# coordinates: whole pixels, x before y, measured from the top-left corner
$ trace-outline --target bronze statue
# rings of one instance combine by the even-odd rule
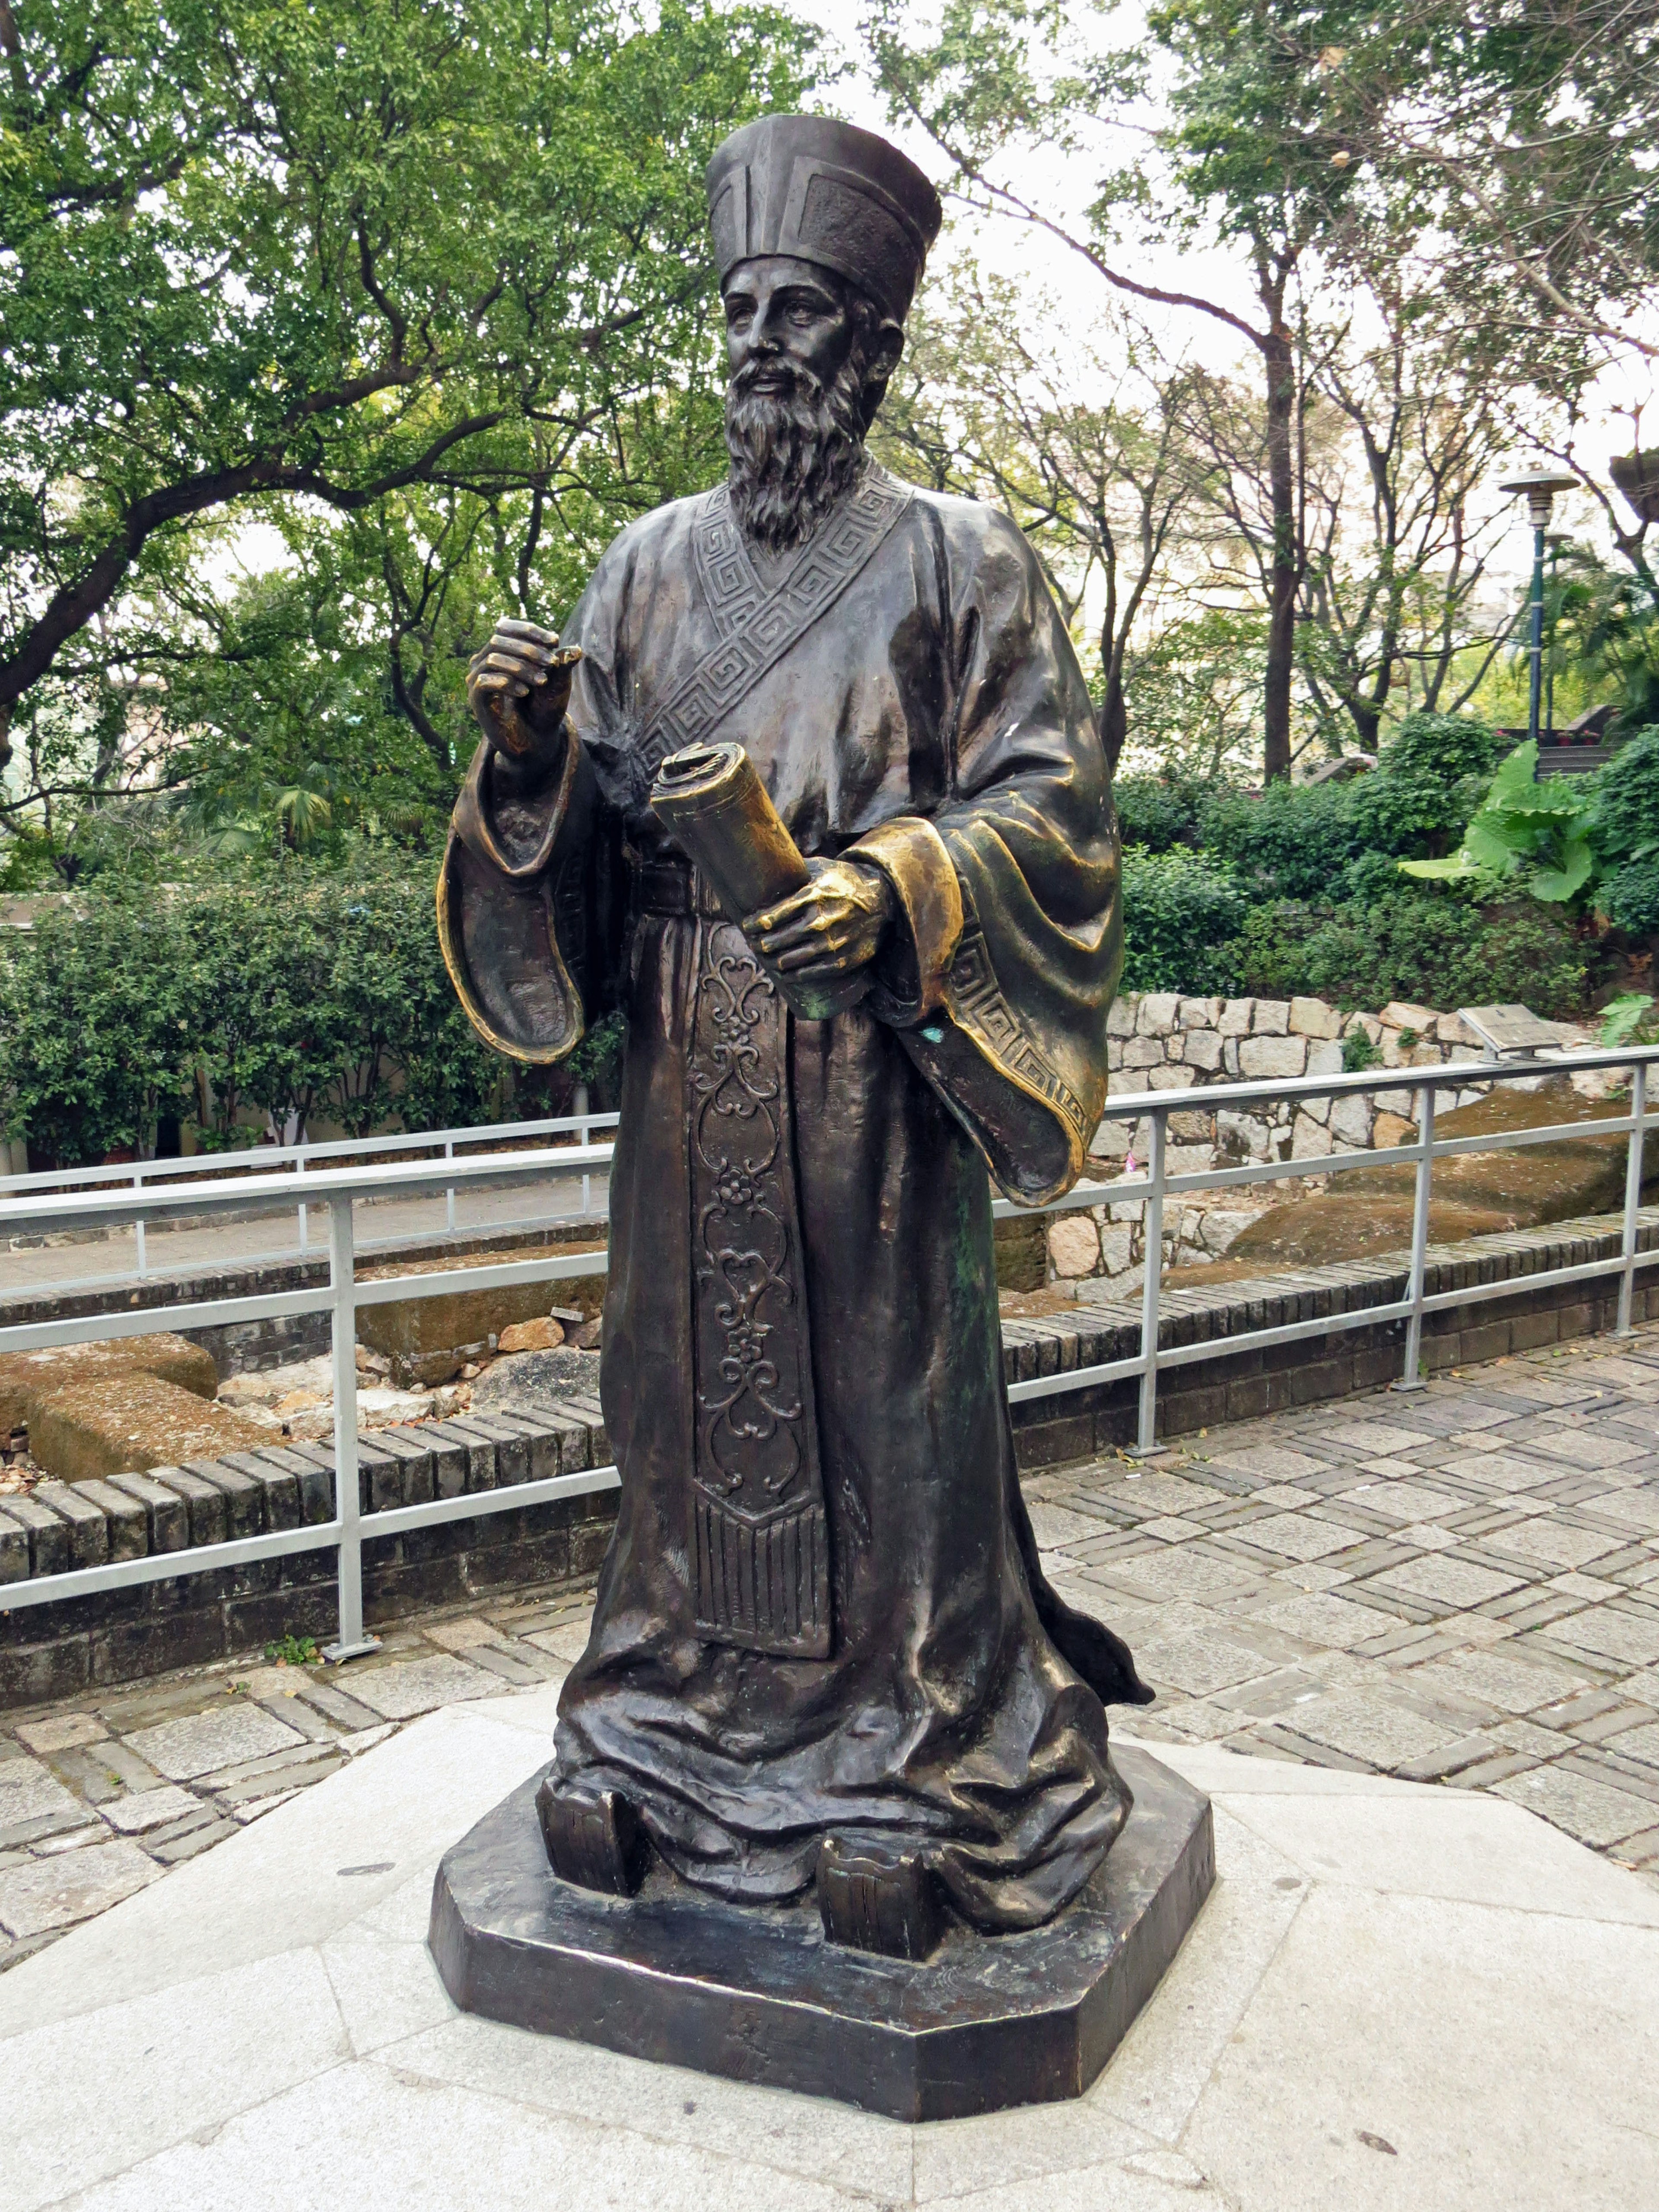
[[[1038,1202],[1076,1180],[1106,1091],[1106,1015],[1121,963],[1118,850],[1101,739],[1067,632],[1020,532],[1000,513],[901,483],[865,451],[941,210],[922,173],[879,137],[827,118],[773,116],[735,133],[711,162],[708,191],[728,332],[727,482],[635,521],[606,552],[562,635],[505,620],[471,669],[468,694],[484,736],[457,806],[439,899],[445,956],[480,1033],[518,1060],[557,1061],[608,1009],[625,1009],[628,1041],[614,1170],[602,1397],[623,1482],[587,1650],[568,1680],[540,1817],[557,1874],[628,1895],[653,1851],[685,1884],[757,1906],[817,1893],[830,1937],[914,1957],[928,1948],[937,1896],[983,1932],[1036,1928],[1076,1896],[1125,1824],[1130,1797],[1110,1760],[1103,1703],[1147,1701],[1125,1645],[1047,1586],[1019,1492],[1002,1375],[990,1188]],[[805,864],[806,882],[760,913],[731,914],[666,835],[651,793],[745,769],[738,746]]]

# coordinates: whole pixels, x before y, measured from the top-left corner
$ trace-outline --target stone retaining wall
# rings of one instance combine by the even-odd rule
[[[1194,1092],[1211,1085],[1340,1074],[1347,1040],[1364,1034],[1386,1069],[1480,1061],[1485,1048],[1458,1015],[1398,1002],[1376,1015],[1342,1012],[1317,1000],[1195,998],[1170,994],[1125,994],[1109,1012],[1109,1095]],[[1412,1134],[1413,1091],[1406,1081],[1370,1095],[1283,1103],[1249,1113],[1205,1111],[1200,1101],[1170,1115],[1165,1166],[1173,1174],[1273,1159],[1309,1161],[1310,1176],[1331,1152],[1392,1146]],[[1049,1280],[1060,1283],[1139,1276],[1144,1248],[1140,1202],[1053,1216],[1048,1232]],[[1280,1182],[1166,1201],[1164,1226],[1164,1267],[1217,1260],[1261,1211],[1290,1197],[1296,1187]],[[1130,1158],[1144,1166],[1151,1145],[1151,1123],[1105,1121],[1090,1146],[1094,1173],[1122,1172]],[[1562,1045],[1590,1043],[1589,1033],[1559,1024]],[[1443,1097],[1447,1109],[1486,1094],[1474,1087]]]

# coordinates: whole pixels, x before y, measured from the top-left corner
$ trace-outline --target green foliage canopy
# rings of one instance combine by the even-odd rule
[[[575,495],[576,456],[710,351],[702,171],[714,143],[748,114],[796,96],[811,35],[778,10],[667,0],[644,28],[617,0],[394,0],[368,8],[343,0],[19,0],[0,86],[0,331],[9,386],[0,434],[0,766],[14,710],[101,612],[176,570],[188,525],[240,501],[294,494],[350,518],[414,486],[487,498],[507,487]]]

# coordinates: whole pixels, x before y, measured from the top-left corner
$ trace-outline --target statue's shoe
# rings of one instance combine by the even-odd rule
[[[941,1932],[940,1908],[935,1879],[917,1853],[875,1838],[833,1834],[823,1838],[817,1862],[816,1885],[825,1939],[836,1944],[917,1961],[925,1960],[936,1947]]]
[[[617,1896],[633,1896],[644,1875],[648,1847],[634,1808],[624,1796],[614,1790],[583,1789],[550,1771],[537,1790],[536,1807],[550,1863],[557,1878],[585,1888]]]

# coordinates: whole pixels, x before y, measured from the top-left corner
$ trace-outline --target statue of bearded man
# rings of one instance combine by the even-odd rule
[[[1106,1089],[1106,1014],[1121,963],[1117,848],[1105,758],[1073,648],[1027,544],[1004,515],[900,483],[866,452],[940,206],[921,173],[879,137],[823,118],[771,117],[737,132],[714,157],[708,184],[729,344],[726,482],[635,521],[609,547],[562,634],[506,620],[472,665],[468,695],[484,737],[457,807],[439,902],[447,958],[480,1034],[520,1060],[556,1062],[610,1010],[626,1013],[627,1048],[614,1166],[601,1395],[623,1486],[587,1650],[567,1681],[541,1814],[556,1872],[626,1894],[653,1851],[684,1882],[756,1905],[798,1899],[816,1880],[830,1938],[882,1944],[927,1889],[982,1931],[1035,1927],[1078,1893],[1126,1821],[1129,1796],[1109,1759],[1104,1703],[1147,1700],[1124,1645],[1061,1602],[1043,1579],[1018,1482],[1001,1364],[990,1189],[1032,1203],[1063,1193],[1079,1175]],[[728,915],[649,810],[653,774],[669,753],[710,738],[741,744],[811,870],[808,886],[767,912]],[[837,1852],[892,1889],[896,1916],[846,1926],[821,1872]],[[813,989],[855,1001],[825,1020],[798,1011]]]

